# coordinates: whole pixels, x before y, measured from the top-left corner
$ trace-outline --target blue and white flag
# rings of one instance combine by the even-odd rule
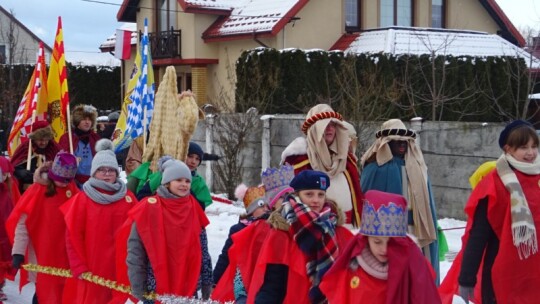
[[[135,66],[141,69],[135,73],[138,75],[136,84],[132,91],[128,91],[129,97],[128,97],[126,125],[125,132],[116,145],[115,152],[118,152],[128,147],[132,142],[136,138],[143,135],[144,130],[148,130],[152,116],[154,107],[155,92],[155,88],[153,70],[151,59],[148,32],[148,20],[145,19],[144,31],[138,51],[140,52],[135,61]],[[146,109],[146,119],[144,122],[144,113]]]

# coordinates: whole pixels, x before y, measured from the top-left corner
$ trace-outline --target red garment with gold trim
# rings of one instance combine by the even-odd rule
[[[351,281],[355,273],[350,269],[350,260],[361,254],[367,243],[367,237],[358,233],[342,252],[332,267],[324,276],[320,286],[322,291],[327,297],[330,303],[375,303],[398,304],[436,304],[441,302],[435,284],[435,277],[430,269],[429,263],[424,257],[417,245],[408,237],[396,237],[390,238],[387,251],[388,261],[388,277],[385,283],[372,277],[369,282],[366,276],[370,276],[366,273],[359,275],[358,288],[352,288],[357,284]],[[385,291],[384,302],[380,302],[380,298],[370,300],[370,297]]]
[[[244,229],[232,235],[233,244],[229,249],[228,253],[229,257],[229,264],[225,272],[212,293],[212,299],[223,302],[230,301],[234,301],[234,279],[236,272],[239,267],[245,290],[249,290],[252,278],[261,249],[267,235],[271,229],[271,225],[264,220],[256,220]]]
[[[137,231],[147,253],[156,281],[156,292],[162,295],[191,296],[195,293],[201,268],[202,254],[199,236],[203,228],[208,225],[209,221],[196,199],[191,195],[179,198],[165,198],[158,196],[154,196],[143,199],[136,208],[132,209],[129,214],[129,219],[124,225],[122,230],[131,229],[132,223],[136,223]],[[123,231],[121,234],[125,236]]]
[[[77,276],[82,272],[88,271],[97,276],[110,280],[117,281],[116,266],[116,253],[115,238],[118,231],[127,218],[129,210],[136,204],[137,198],[128,190],[125,197],[117,201],[107,204],[100,204],[91,200],[84,192],[80,192],[61,207],[65,219],[67,231],[68,253],[72,273]],[[112,298],[115,292],[111,289],[80,279],[78,279],[73,302],[93,304],[113,303]],[[124,298],[124,304],[128,295],[122,294]]]
[[[461,267],[463,250],[466,246],[472,226],[475,212],[479,201],[484,198],[488,197],[488,209],[487,216],[490,224],[500,242],[498,252],[491,270],[494,294],[498,303],[536,303],[540,297],[540,272],[533,270],[540,269],[540,253],[533,254],[526,259],[520,260],[517,250],[513,243],[510,208],[510,196],[496,171],[495,169],[481,180],[471,195],[465,208],[468,219],[465,233],[462,239],[462,249],[454,261],[439,289],[443,303],[451,303],[454,294],[458,294],[458,279]],[[527,199],[537,232],[537,242],[540,242],[540,175],[527,175],[516,170],[514,171]],[[473,302],[481,304],[481,266],[478,272]]]
[[[290,232],[276,229],[270,229],[267,237],[262,246],[260,257],[257,261],[256,266],[248,294],[248,303],[253,303],[256,296],[263,283],[267,264],[282,264],[288,266],[287,293],[283,302],[285,304],[295,304],[310,303],[308,294],[309,290],[312,285],[306,273],[306,267],[307,261],[306,257],[295,242]],[[338,247],[340,250],[345,247],[348,242],[353,236],[351,232],[343,227],[339,226],[335,228]]]
[[[69,269],[69,263],[66,250],[66,243],[65,238],[66,228],[63,214],[60,210],[60,206],[80,191],[73,181],[64,188],[56,187],[56,194],[50,197],[46,197],[47,186],[35,183],[27,189],[14,209],[6,224],[7,229],[11,242],[13,242],[17,224],[22,214],[26,214],[26,218],[25,225],[28,232],[29,241],[34,249],[38,265],[43,266],[55,267],[63,269]],[[36,291],[39,303],[49,303],[53,304],[62,303],[63,288],[66,283],[66,278],[38,273],[36,279]],[[29,282],[24,279],[27,275],[22,275],[22,272],[27,272],[21,269],[20,289]]]

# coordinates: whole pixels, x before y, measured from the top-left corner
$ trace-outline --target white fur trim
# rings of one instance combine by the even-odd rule
[[[285,148],[281,155],[281,164],[283,164],[286,158],[293,155],[303,155],[307,154],[307,147],[308,147],[306,138],[304,137],[299,137],[295,139]]]

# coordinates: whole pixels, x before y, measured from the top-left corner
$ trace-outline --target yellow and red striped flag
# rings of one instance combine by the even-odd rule
[[[50,60],[50,62],[47,85],[48,93],[48,112],[50,119],[50,123],[54,133],[54,137],[57,142],[59,141],[61,136],[67,131],[66,120],[66,113],[69,100],[67,74],[67,70],[65,62],[63,35],[61,17],[58,17],[58,25],[53,50]]]
[[[36,120],[46,120],[47,104],[47,89],[46,85],[47,81],[46,69],[43,43],[40,41],[37,61],[32,75],[17,111],[8,139],[8,152],[10,156],[12,156],[17,147],[28,139],[28,134],[32,132],[32,114],[35,109],[36,113]]]

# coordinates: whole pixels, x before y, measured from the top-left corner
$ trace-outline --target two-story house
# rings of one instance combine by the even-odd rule
[[[160,79],[167,65],[176,66],[179,90],[191,89],[197,95],[199,104],[232,102],[234,94],[234,64],[242,51],[262,46],[280,49],[290,48],[313,49],[346,49],[363,33],[369,30],[396,27],[404,27],[459,30],[476,31],[499,35],[509,44],[522,47],[526,42],[494,0],[278,0],[124,0],[117,14],[118,22],[136,22],[139,30],[143,28],[144,19],[148,17],[151,46],[156,79]],[[131,63],[127,62],[124,77],[129,77]]]
[[[15,17],[11,12],[0,6],[0,64],[35,64],[38,50],[41,39],[37,36],[18,20]],[[44,44],[45,59],[47,63],[52,53],[52,49],[49,45]]]

